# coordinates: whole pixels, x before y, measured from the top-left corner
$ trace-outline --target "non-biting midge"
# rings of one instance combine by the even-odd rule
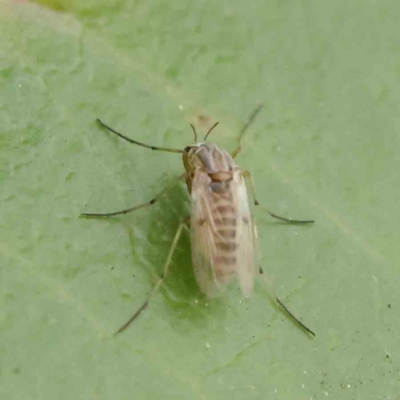
[[[209,129],[202,142],[198,143],[196,129],[191,125],[194,134],[195,144],[186,147],[182,150],[147,145],[127,137],[116,131],[98,119],[98,123],[112,133],[129,142],[153,150],[182,154],[185,171],[178,179],[184,179],[191,199],[192,208],[191,217],[182,220],[172,241],[169,253],[165,262],[163,272],[145,301],[125,324],[118,329],[117,334],[126,329],[141,313],[148,305],[152,297],[159,289],[168,272],[176,246],[185,226],[190,225],[193,269],[200,289],[209,297],[217,297],[234,278],[238,280],[243,296],[248,298],[252,292],[255,274],[264,273],[257,256],[258,241],[256,227],[250,211],[245,181],[247,177],[255,204],[258,205],[251,175],[248,171],[242,171],[234,161],[241,149],[243,135],[262,107],[258,106],[240,132],[237,146],[231,154],[215,145],[206,141],[208,136],[219,123],[216,123]],[[175,180],[150,201],[121,211],[106,213],[90,213],[80,214],[84,217],[110,217],[129,213],[152,205],[158,201],[159,197],[174,185]],[[306,332],[314,336],[314,332],[293,315],[277,296],[270,290],[269,292],[279,306]],[[314,222],[310,220],[303,221],[284,218],[268,211],[271,216],[290,223],[305,224]]]

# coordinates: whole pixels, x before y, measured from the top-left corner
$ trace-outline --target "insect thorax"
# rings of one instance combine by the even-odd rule
[[[192,182],[196,172],[206,173],[210,179],[210,189],[216,193],[221,193],[229,189],[229,183],[233,177],[233,171],[236,166],[230,154],[225,151],[220,149],[217,145],[210,143],[200,143],[195,145],[186,147],[183,153],[183,161],[186,172],[186,182],[190,193],[192,189]]]

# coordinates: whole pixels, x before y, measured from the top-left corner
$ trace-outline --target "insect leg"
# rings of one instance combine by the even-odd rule
[[[142,311],[146,309],[152,297],[159,289],[168,273],[172,258],[183,229],[186,225],[186,220],[179,225],[179,226],[173,240],[168,256],[164,265],[163,273],[160,276],[157,282],[152,289],[144,303],[140,307],[125,324],[121,326],[115,334],[116,335],[120,333],[126,329],[142,312]]]
[[[96,122],[100,125],[121,138],[129,142],[149,149],[154,150],[168,152],[179,153],[183,153],[183,150],[166,148],[153,146],[142,143],[132,139],[118,132],[103,122],[98,118],[97,117]]]
[[[145,203],[126,209],[119,211],[107,213],[85,213],[79,215],[82,217],[107,217],[126,214],[152,205],[156,203],[161,196],[170,189],[176,184],[176,180],[174,180],[171,184],[167,186],[152,199],[149,201]],[[180,175],[178,179],[178,180],[182,179],[185,175],[185,173],[181,175]]]
[[[312,223],[315,221],[311,220],[301,220],[291,219],[279,216],[277,214],[273,213],[264,207],[260,207],[264,210],[271,216],[277,219],[284,221],[288,223],[297,224],[303,224]],[[254,182],[251,174],[249,171],[245,171],[240,174],[245,178],[247,178],[250,186],[250,190],[254,200],[254,204],[258,207],[259,203],[256,197],[255,190]]]
[[[263,104],[259,104],[256,108],[252,113],[249,118],[245,125],[244,125],[239,133],[238,144],[234,151],[231,154],[232,158],[235,158],[242,148],[242,139],[244,134],[255,119],[258,114],[263,106]]]
[[[279,298],[274,292],[271,287],[271,285],[264,273],[262,266],[260,264],[259,269],[260,275],[263,275],[264,281],[268,288],[268,293],[273,301],[300,327],[307,333],[312,334],[310,335],[315,336],[315,333],[296,317]],[[256,249],[258,257],[261,261],[261,251],[260,247],[258,243],[258,237],[257,228],[254,217],[252,218],[253,226],[253,239]]]
[[[260,274],[264,276],[264,281],[269,288],[269,293],[271,297],[282,310],[301,328],[306,332],[312,335],[313,336],[315,336],[315,333],[309,328],[292,313],[288,308],[271,289],[270,284],[266,277],[264,275],[264,271],[260,265],[259,270]]]

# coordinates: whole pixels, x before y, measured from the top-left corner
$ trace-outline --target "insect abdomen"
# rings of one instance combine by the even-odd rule
[[[215,194],[215,202],[212,212],[215,229],[214,240],[215,238],[215,250],[213,263],[215,275],[218,281],[222,284],[227,284],[234,276],[236,271],[237,257],[236,253],[237,253],[238,244],[236,240],[237,212],[230,198],[225,194]]]

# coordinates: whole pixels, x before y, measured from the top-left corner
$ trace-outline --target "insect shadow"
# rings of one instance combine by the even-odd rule
[[[222,305],[227,301],[222,298],[218,298],[211,301],[202,293],[195,279],[192,264],[190,234],[189,229],[184,229],[174,252],[169,273],[160,290],[163,294],[164,300],[167,304],[164,311],[168,313],[167,319],[175,327],[179,326],[179,321],[192,322],[196,326],[211,314],[216,313],[220,319],[227,309]],[[151,266],[149,291],[162,271],[165,259],[171,246],[171,239],[175,234],[183,217],[190,214],[190,199],[182,183],[177,183],[167,194],[160,199],[159,204],[145,213],[149,221],[145,257]],[[186,322],[185,327],[189,327]]]

